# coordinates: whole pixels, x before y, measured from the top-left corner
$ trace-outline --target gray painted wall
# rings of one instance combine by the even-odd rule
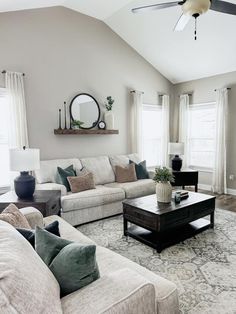
[[[228,132],[228,140],[227,147],[228,153],[227,164],[227,170],[228,188],[236,189],[236,180],[232,181],[229,180],[229,175],[234,174],[236,179],[236,163],[235,159],[236,153],[236,139],[235,134],[236,112],[236,72],[232,72],[230,73],[224,74],[183,83],[175,85],[175,116],[178,116],[178,102],[178,95],[188,92],[194,92],[190,103],[202,103],[214,101],[216,100],[216,94],[214,90],[219,88],[226,87],[231,87],[231,91],[229,91],[229,109]],[[212,174],[203,172],[200,175],[200,183],[204,184],[211,185],[212,179]],[[176,137],[177,139],[177,132],[175,132]]]
[[[157,71],[107,26],[103,22],[62,7],[49,8],[5,13],[0,13],[0,36],[1,40],[0,69],[25,72],[25,85],[30,146],[40,148],[42,159],[78,156],[93,156],[107,154],[120,154],[129,152],[128,110],[130,98],[129,89],[136,89],[145,91],[144,102],[157,102],[157,91],[172,93],[172,84]],[[101,105],[108,95],[114,96],[115,102],[114,107],[115,123],[120,132],[119,136],[55,136],[52,130],[58,126],[57,119],[57,111],[63,104],[64,99],[68,102],[79,92],[86,92],[92,94]],[[0,77],[0,86],[3,85],[3,77]]]

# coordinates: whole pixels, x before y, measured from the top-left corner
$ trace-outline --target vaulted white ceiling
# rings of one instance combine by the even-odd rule
[[[194,42],[194,20],[191,21],[183,32],[173,32],[173,28],[181,13],[181,8],[177,7],[156,11],[147,12],[142,14],[131,14],[131,8],[136,6],[164,2],[168,2],[171,0],[78,0],[0,0],[0,11],[11,11],[23,9],[61,5],[102,20],[158,70],[172,82],[176,83],[229,72],[236,71],[236,59],[235,55],[236,47],[236,37],[234,33],[236,28],[236,16],[233,16],[211,11],[200,17],[198,21],[198,40]]]

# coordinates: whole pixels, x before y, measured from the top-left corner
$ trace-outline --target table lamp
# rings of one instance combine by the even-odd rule
[[[40,169],[40,154],[39,149],[26,149],[24,146],[23,149],[10,149],[10,171],[19,171],[21,176],[16,177],[14,181],[14,186],[16,195],[21,199],[25,199],[30,198],[33,196],[35,189],[35,178],[29,174],[29,171]]]
[[[168,147],[169,155],[174,155],[174,158],[172,160],[172,169],[175,171],[180,171],[182,167],[182,159],[178,156],[180,155],[184,155],[184,143],[169,143]]]

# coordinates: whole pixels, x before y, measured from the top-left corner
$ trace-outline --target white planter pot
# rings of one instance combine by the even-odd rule
[[[156,183],[156,189],[157,201],[163,203],[169,203],[171,202],[172,194],[172,187],[170,183],[170,182],[163,183],[159,182],[160,183]]]
[[[106,111],[104,115],[104,119],[106,124],[106,129],[110,130],[114,129],[114,115],[112,111]]]

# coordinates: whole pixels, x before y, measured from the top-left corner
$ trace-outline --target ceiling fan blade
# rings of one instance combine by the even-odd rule
[[[223,13],[229,14],[236,15],[236,4],[219,0],[212,0],[211,6],[210,9],[216,11]]]
[[[191,18],[191,16],[190,15],[186,15],[182,14],[179,19],[175,26],[174,31],[180,31],[184,30],[184,29],[188,23]]]
[[[145,11],[156,10],[167,8],[180,5],[183,3],[179,1],[175,1],[173,2],[161,3],[159,4],[149,5],[133,8],[132,11],[133,13],[137,13]]]

